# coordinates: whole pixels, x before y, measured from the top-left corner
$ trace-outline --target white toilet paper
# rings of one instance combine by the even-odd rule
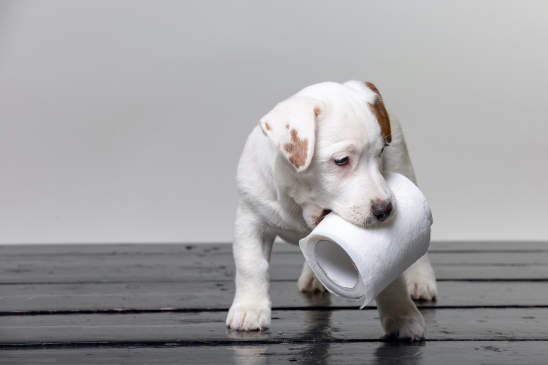
[[[359,299],[362,303],[362,308],[370,303],[392,281],[427,251],[430,241],[430,229],[432,222],[431,212],[425,197],[415,184],[402,175],[393,173],[386,177],[387,182],[394,195],[395,205],[394,216],[387,221],[371,228],[361,228],[346,221],[332,213],[328,214],[308,236],[300,240],[299,245],[309,266],[323,285],[332,293],[346,298]]]

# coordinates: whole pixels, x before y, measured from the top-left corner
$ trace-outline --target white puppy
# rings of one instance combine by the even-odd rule
[[[415,176],[399,123],[388,115],[379,91],[373,84],[356,81],[349,81],[343,84],[328,82],[312,85],[283,101],[261,119],[248,138],[238,166],[237,181],[239,196],[235,225],[233,250],[236,268],[236,294],[226,320],[227,327],[238,330],[254,330],[266,328],[270,325],[271,311],[268,270],[272,245],[277,236],[295,245],[330,211],[361,227],[371,227],[390,218],[392,211],[392,194],[383,178],[383,172],[398,172],[415,182]],[[424,336],[424,319],[410,298],[430,300],[436,297],[436,280],[428,258],[424,256],[391,284],[376,298],[382,325],[388,335],[416,340]],[[302,292],[325,291],[305,262],[298,284]]]

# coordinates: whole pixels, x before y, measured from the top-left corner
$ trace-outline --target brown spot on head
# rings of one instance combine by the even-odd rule
[[[296,168],[302,167],[305,163],[307,158],[307,153],[308,141],[306,138],[301,140],[298,136],[298,133],[296,129],[290,129],[291,143],[284,144],[284,149],[289,155],[290,153],[289,160]]]
[[[379,95],[380,95],[380,93],[376,86],[373,83],[369,82],[365,82],[366,86],[370,88],[371,90]]]
[[[268,131],[271,130],[271,128],[269,124],[267,123],[269,122],[265,122],[264,125],[267,131],[268,129]]]
[[[319,107],[315,107],[314,110],[315,117],[318,117],[319,113],[320,115],[321,109]]]
[[[376,98],[373,104],[369,103],[369,107],[371,111],[375,116],[380,126],[381,130],[381,134],[384,138],[387,143],[391,143],[391,130],[389,117],[387,112],[381,95],[378,89],[373,83],[369,82],[365,82],[366,86],[376,93]]]
[[[285,125],[286,129],[289,129],[290,128],[289,124],[287,124]]]

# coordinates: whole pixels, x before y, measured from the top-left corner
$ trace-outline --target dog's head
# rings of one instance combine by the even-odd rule
[[[393,196],[382,174],[382,159],[383,151],[391,141],[390,121],[380,93],[372,83],[355,81],[350,81],[343,84],[328,82],[310,86],[278,104],[259,121],[263,132],[280,151],[276,166],[277,181],[303,209],[303,216],[308,225],[313,227],[331,210],[353,224],[364,227],[386,220],[394,211]]]

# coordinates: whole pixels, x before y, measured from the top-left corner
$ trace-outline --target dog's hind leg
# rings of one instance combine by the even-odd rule
[[[383,159],[384,168],[385,172],[394,172],[399,173],[407,177],[417,185],[417,182],[413,166],[410,158],[401,126],[397,118],[391,117],[392,137],[392,141],[385,151]],[[411,297],[416,300],[435,300],[437,295],[437,287],[435,274],[427,254],[426,254],[410,266],[404,274],[408,291]]]
[[[322,292],[326,292],[325,288],[316,277],[306,262],[304,262],[302,270],[299,278],[297,283],[299,291],[305,293]]]
[[[404,276],[407,284],[407,288],[412,298],[416,300],[420,300],[431,301],[436,300],[437,292],[436,278],[427,253],[405,271]]]

